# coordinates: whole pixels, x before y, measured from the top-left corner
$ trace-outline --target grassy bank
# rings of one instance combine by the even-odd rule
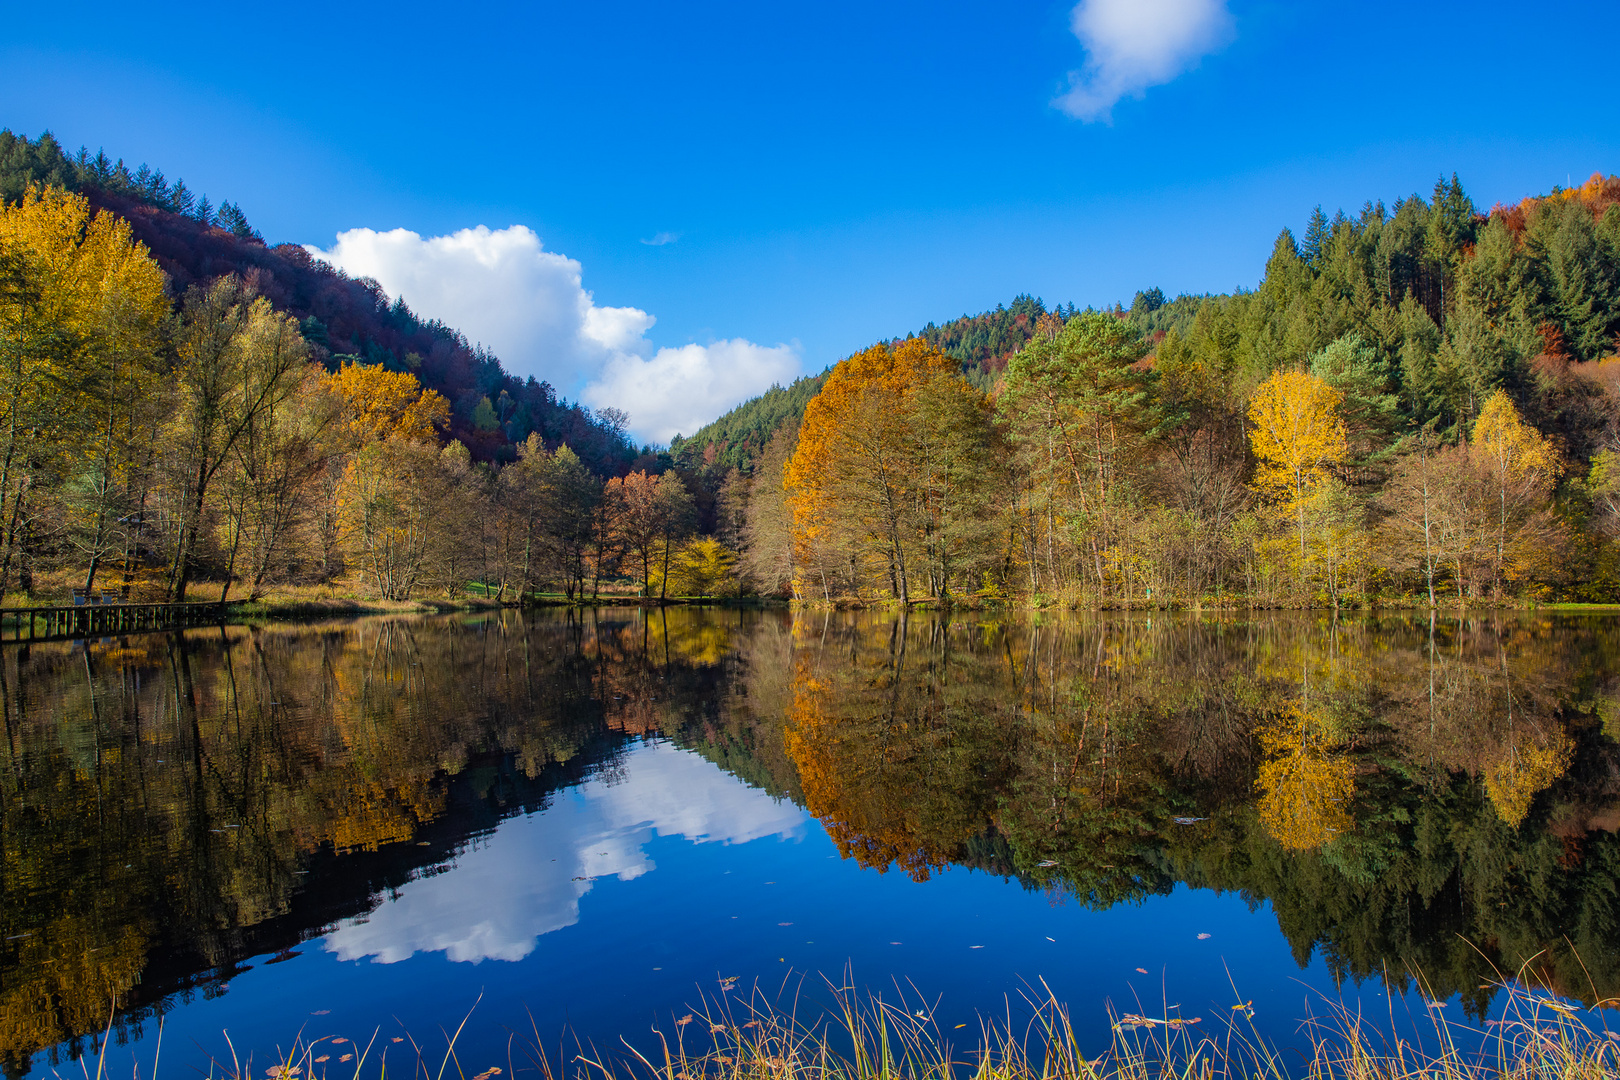
[[[1504,1016],[1478,1027],[1446,1019],[1444,1004],[1428,1002],[1425,1017],[1368,1017],[1328,1002],[1320,1015],[1303,1017],[1285,1044],[1260,1037],[1246,1001],[1212,1016],[1185,1015],[1177,1006],[1160,1007],[1155,1015],[1109,1012],[1111,1038],[1105,1046],[1085,1046],[1066,1008],[1049,997],[1010,1005],[1006,1016],[941,1030],[921,997],[858,997],[847,987],[830,987],[834,1003],[827,1011],[807,1005],[819,995],[800,987],[785,1010],[762,994],[735,995],[731,980],[722,980],[722,991],[635,1044],[627,1040],[610,1050],[578,1043],[546,1046],[537,1034],[508,1037],[502,1061],[487,1061],[456,1045],[473,1020],[472,1013],[430,1045],[405,1034],[308,1038],[304,1032],[272,1053],[243,1057],[227,1039],[228,1055],[212,1059],[209,1076],[227,1080],[380,1080],[407,1073],[415,1080],[493,1080],[529,1073],[541,1080],[1512,1080],[1612,1080],[1620,1075],[1620,1035],[1606,1029],[1600,1009],[1584,1011],[1536,989],[1508,984]],[[157,1078],[156,1055],[146,1076]]]

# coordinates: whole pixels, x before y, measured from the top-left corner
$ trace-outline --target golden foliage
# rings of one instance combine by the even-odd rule
[[[1309,714],[1299,703],[1293,703],[1279,716],[1257,731],[1267,758],[1260,768],[1256,782],[1259,816],[1268,833],[1286,850],[1299,851],[1316,849],[1354,826],[1349,804],[1354,794],[1354,762],[1336,750],[1331,725]]]
[[[1524,421],[1506,393],[1498,388],[1487,400],[1471,431],[1476,450],[1482,452],[1503,477],[1516,481],[1550,480],[1557,472],[1558,456],[1551,444],[1538,430]]]
[[[1260,463],[1255,483],[1264,491],[1291,503],[1303,499],[1312,487],[1330,474],[1331,469],[1345,459],[1348,449],[1345,426],[1337,411],[1341,398],[1339,392],[1323,380],[1303,371],[1289,370],[1274,373],[1257,390],[1248,414],[1253,427],[1250,443]]]
[[[948,512],[935,494],[947,475],[962,472],[957,462],[974,453],[972,431],[988,425],[988,402],[960,377],[958,362],[918,337],[891,347],[878,344],[839,363],[806,409],[796,448],[784,471],[784,487],[792,517],[796,592],[805,592],[810,574],[819,574],[823,590],[828,566],[846,569],[863,559],[898,599],[908,596],[918,534],[941,535],[952,527],[951,515],[962,513],[955,505]],[[987,469],[966,471],[982,477]],[[937,576],[933,587],[944,587]]]
[[[1573,741],[1560,729],[1555,727],[1548,731],[1538,730],[1531,739],[1511,742],[1506,759],[1486,769],[1483,777],[1485,790],[1501,819],[1510,827],[1517,828],[1527,816],[1534,797],[1564,774],[1573,758]]]
[[[341,401],[348,429],[357,440],[372,441],[396,438],[414,442],[430,442],[450,420],[450,404],[436,391],[423,389],[414,374],[388,372],[383,366],[345,363],[339,371],[329,377],[328,388]]]
[[[736,595],[739,585],[736,574],[738,555],[718,540],[711,537],[701,537],[690,541],[678,548],[672,557],[669,574],[668,594],[673,596],[692,597],[719,597]],[[655,580],[660,571],[655,571]]]

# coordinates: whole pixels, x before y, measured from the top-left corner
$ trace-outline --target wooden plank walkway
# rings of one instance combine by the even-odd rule
[[[179,604],[92,604],[0,609],[0,644],[95,636],[135,631],[155,630],[218,624],[224,621],[227,609],[216,601]]]

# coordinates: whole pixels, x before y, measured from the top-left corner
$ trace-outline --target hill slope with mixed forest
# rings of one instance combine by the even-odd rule
[[[566,443],[597,472],[608,476],[628,470],[639,454],[616,423],[559,397],[549,383],[509,375],[494,354],[472,345],[459,330],[416,316],[403,301],[391,301],[375,281],[352,278],[313,258],[299,244],[267,244],[237,205],[226,200],[216,210],[209,200],[143,163],[137,170],[84,149],[70,155],[49,132],[35,140],[0,129],[0,200],[15,205],[30,184],[49,185],[84,194],[93,206],[123,216],[169,278],[176,299],[192,286],[226,274],[240,274],[278,309],[299,318],[301,331],[330,369],[350,361],[415,375],[425,387],[441,394],[451,403],[450,433],[482,461],[509,461],[532,432],[552,447]]]

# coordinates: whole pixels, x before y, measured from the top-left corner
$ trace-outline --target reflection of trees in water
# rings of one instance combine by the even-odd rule
[[[1354,793],[1355,761],[1341,751],[1331,725],[1296,703],[1286,707],[1280,715],[1258,724],[1256,733],[1267,756],[1256,779],[1258,817],[1271,837],[1286,851],[1316,850],[1354,827],[1349,807]]]
[[[120,643],[60,644],[0,652],[0,702],[6,737],[0,763],[0,1065],[15,1074],[34,1052],[104,1030],[114,1004],[135,1027],[173,991],[216,993],[240,958],[291,944],[373,904],[378,890],[446,857],[463,840],[507,813],[543,807],[554,789],[610,765],[627,735],[686,725],[695,714],[715,712],[727,674],[728,614],[632,612],[623,620],[525,619],[511,613],[470,619],[362,620],[311,628],[232,629],[132,637]]]
[[[1511,969],[1534,957],[1536,978],[1585,999],[1620,991],[1620,926],[1612,889],[1620,821],[1620,769],[1613,740],[1602,736],[1600,706],[1615,674],[1617,628],[1603,621],[1502,618],[1460,622],[1149,619],[1134,617],[972,624],[922,617],[858,615],[828,626],[818,615],[799,620],[787,740],[809,806],[849,856],[923,877],[950,863],[986,866],[1100,906],[1138,898],[1182,881],[1269,899],[1302,964],[1318,951],[1341,978],[1420,971],[1437,993],[1460,992],[1482,1008],[1493,962]]]
[[[101,1029],[114,1001],[132,1025],[176,991],[213,994],[243,957],[283,948],[350,914],[510,813],[543,807],[556,789],[612,764],[626,739],[657,731],[768,791],[804,802],[861,864],[926,876],[951,863],[982,867],[1101,906],[1136,899],[1184,882],[1269,901],[1301,961],[1319,952],[1342,977],[1421,969],[1438,993],[1461,992],[1481,1006],[1491,960],[1511,966],[1543,950],[1537,978],[1582,997],[1620,993],[1620,933],[1612,883],[1620,878],[1620,765],[1608,722],[1620,697],[1620,634],[1605,620],[1327,621],[1283,619],[1017,618],[670,611],[365,621],[310,628],[232,629],[0,652],[0,856],[0,1051],[13,1072],[36,1050]]]

